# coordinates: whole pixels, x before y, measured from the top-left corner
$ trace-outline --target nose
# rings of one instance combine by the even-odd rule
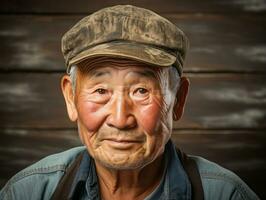
[[[107,125],[119,129],[130,129],[135,128],[137,124],[136,121],[135,116],[131,113],[132,109],[132,103],[128,97],[121,92],[120,92],[114,100],[112,104],[109,106],[111,106],[110,113],[107,119]]]

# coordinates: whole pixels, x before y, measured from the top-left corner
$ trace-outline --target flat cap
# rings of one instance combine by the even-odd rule
[[[183,62],[188,46],[188,40],[184,33],[173,23],[152,11],[134,6],[128,5],[118,5],[115,6],[104,8],[82,19],[68,31],[64,35],[62,38],[62,52],[66,62],[68,73],[71,66],[77,64],[82,61],[89,58],[101,56],[108,56],[132,59],[150,64],[160,66],[175,66],[181,75],[182,74]]]

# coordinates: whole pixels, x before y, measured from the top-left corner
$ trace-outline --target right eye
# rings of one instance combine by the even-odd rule
[[[147,95],[148,94],[148,90],[144,88],[137,88],[134,92],[135,95],[139,97],[143,97]]]
[[[99,87],[92,90],[94,92],[91,92],[88,96],[91,100],[92,101],[96,103],[105,103],[110,99],[111,95],[111,90],[107,88],[103,88]]]
[[[106,94],[107,92],[107,90],[102,88],[99,88],[94,91],[95,92],[99,94]]]

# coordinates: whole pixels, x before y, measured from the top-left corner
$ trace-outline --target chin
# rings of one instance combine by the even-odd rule
[[[94,158],[96,159],[98,163],[107,168],[117,170],[131,170],[140,169],[144,167],[151,162],[153,161],[149,159],[144,159],[134,160],[130,161],[129,159],[124,159],[118,160],[120,159],[105,160]]]

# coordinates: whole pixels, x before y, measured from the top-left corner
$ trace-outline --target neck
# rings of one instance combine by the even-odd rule
[[[156,159],[156,160],[144,167],[140,169],[128,170],[118,170],[107,168],[103,166],[95,160],[96,167],[99,183],[101,196],[103,200],[109,199],[118,200],[122,199],[133,200],[138,200],[143,199],[151,193],[159,184],[163,174],[164,169],[163,154]]]

